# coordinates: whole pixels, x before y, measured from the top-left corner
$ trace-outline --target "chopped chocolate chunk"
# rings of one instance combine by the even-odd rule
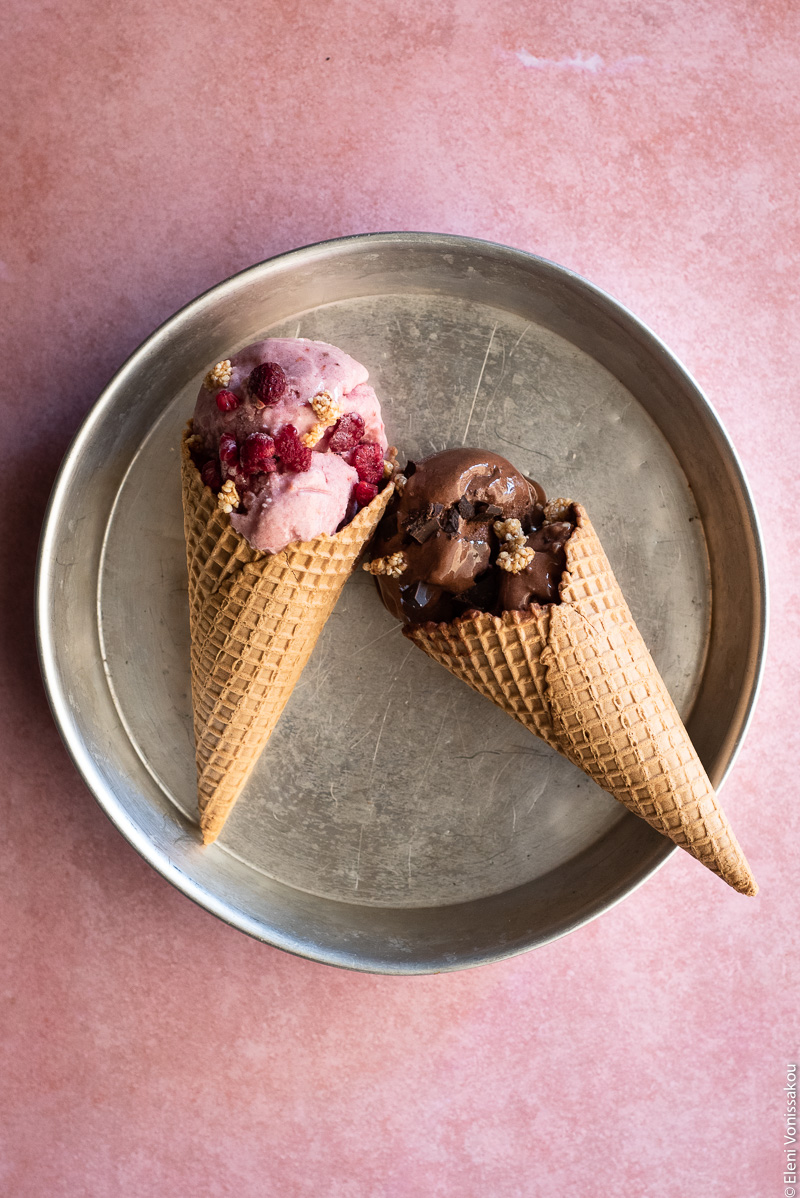
[[[503,509],[497,505],[489,503],[478,503],[476,506],[476,516],[480,519],[492,519],[503,515]]]
[[[458,536],[459,528],[460,517],[456,507],[450,507],[447,511],[442,520],[442,529],[448,537]]]
[[[413,605],[423,609],[430,600],[431,589],[428,585],[422,582],[418,582],[411,586],[404,589],[404,597],[409,605]]]
[[[449,620],[454,613],[454,607],[450,596],[440,588],[423,582],[419,582],[406,586],[400,586],[399,591],[401,609],[406,618],[418,623],[431,619],[436,621]]]
[[[406,528],[408,535],[414,539],[418,544],[423,544],[439,530],[439,522],[436,515],[430,516],[420,516],[409,522]]]
[[[492,611],[496,604],[499,585],[497,574],[493,571],[489,570],[479,577],[471,588],[454,597],[454,602],[459,608],[483,611]]]
[[[457,509],[461,517],[465,520],[471,520],[475,519],[476,509],[475,505],[464,496],[459,501],[457,505]]]

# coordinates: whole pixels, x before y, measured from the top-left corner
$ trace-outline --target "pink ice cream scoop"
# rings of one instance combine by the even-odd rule
[[[193,455],[204,480],[231,514],[231,524],[256,549],[275,554],[292,542],[334,533],[375,497],[383,478],[387,442],[378,399],[368,381],[368,370],[342,351],[327,343],[305,339],[271,338],[250,345],[208,372],[197,399],[193,424],[196,440]]]

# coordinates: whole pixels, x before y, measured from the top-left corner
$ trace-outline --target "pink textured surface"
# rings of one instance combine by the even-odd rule
[[[4,323],[3,609],[12,616],[1,680],[4,745],[0,1072],[0,1193],[16,1196],[364,1196],[759,1195],[782,1193],[785,1064],[798,1052],[792,851],[798,752],[797,324],[800,11],[785,0],[669,0],[643,7],[615,0],[534,6],[520,0],[285,4],[256,0],[33,4],[13,0],[4,21],[0,283]],[[533,250],[586,274],[649,322],[705,386],[738,446],[763,516],[772,572],[773,634],[762,702],[723,798],[763,891],[755,901],[731,893],[682,853],[609,915],[546,949],[478,971],[403,981],[347,974],[294,959],[250,941],[195,907],[140,861],[104,817],[68,763],[39,684],[30,619],[35,542],[50,483],[69,438],[108,376],[160,320],[219,279],[273,253],[338,234],[396,228],[462,232]]]

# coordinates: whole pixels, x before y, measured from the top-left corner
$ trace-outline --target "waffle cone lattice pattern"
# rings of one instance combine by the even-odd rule
[[[561,584],[561,603],[495,617],[485,612],[444,624],[404,627],[405,635],[451,672],[492,701],[580,767],[605,790],[743,894],[757,894],[757,885],[676,709],[635,624],[597,536],[582,506],[576,505],[578,525],[567,545],[567,567]]]
[[[339,533],[292,545],[275,555],[257,552],[231,527],[229,517],[218,508],[215,494],[203,484],[187,446],[188,427],[182,443],[182,485],[189,585],[192,683],[200,821],[205,843],[215,840],[268,739],[365,544],[378,523],[393,490],[391,483]]]

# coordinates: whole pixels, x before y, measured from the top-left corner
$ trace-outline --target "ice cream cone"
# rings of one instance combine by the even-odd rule
[[[391,482],[338,533],[292,544],[276,555],[259,552],[231,527],[229,517],[218,507],[216,495],[203,484],[187,444],[192,425],[188,426],[182,442],[182,485],[190,602],[191,666],[200,822],[204,843],[214,842],[277,722],[362,549],[376,527],[394,489]]]
[[[573,504],[578,526],[566,544],[567,565],[560,587],[561,603],[502,614],[474,613],[445,624],[405,625],[404,634],[428,654],[583,769],[600,786],[740,892],[754,896],[758,888],[691,741],[629,611],[598,538],[582,506]]]

